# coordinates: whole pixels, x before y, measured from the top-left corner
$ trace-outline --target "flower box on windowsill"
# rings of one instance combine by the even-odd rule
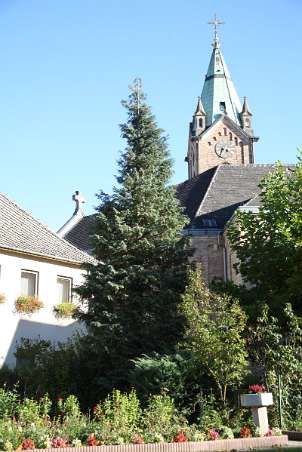
[[[258,392],[260,393],[250,394],[243,394],[240,396],[241,400],[241,406],[246,407],[260,407],[269,406],[273,404],[273,400],[272,393],[266,392]]]
[[[65,319],[72,318],[73,315],[76,309],[77,308],[75,304],[66,302],[67,303],[61,303],[55,306],[53,310],[54,312],[55,317],[59,319]]]
[[[43,308],[43,304],[41,301],[34,297],[30,296],[19,296],[15,301],[15,309],[17,313],[26,314],[32,314],[38,311],[42,308]]]

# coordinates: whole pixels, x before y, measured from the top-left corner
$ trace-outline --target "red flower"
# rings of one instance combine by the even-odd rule
[[[239,435],[242,439],[243,438],[251,437],[252,435],[251,429],[247,426],[243,426],[240,431]]]
[[[183,432],[182,431],[176,434],[178,435],[175,436],[173,441],[176,442],[187,442],[187,438]]]
[[[268,431],[267,432],[264,436],[268,437],[273,435],[273,430],[269,427]]]
[[[96,413],[98,408],[97,404],[96,406],[95,404],[92,408],[93,413]]]
[[[61,448],[68,447],[68,441],[60,437],[59,437],[52,439],[51,446],[54,448]]]
[[[98,446],[100,443],[96,438],[95,434],[93,433],[89,435],[87,439],[87,445],[90,446]]]
[[[139,435],[135,435],[132,441],[133,444],[144,444],[145,442],[144,443],[144,439],[143,437]]]
[[[34,441],[28,438],[26,439],[24,439],[22,443],[22,450],[31,450],[35,449],[35,445]]]
[[[210,430],[209,433],[210,439],[213,440],[217,440],[219,437],[219,433],[215,430]]]
[[[265,388],[264,385],[254,384],[255,385],[250,385],[249,388],[249,393],[261,393],[265,392]]]

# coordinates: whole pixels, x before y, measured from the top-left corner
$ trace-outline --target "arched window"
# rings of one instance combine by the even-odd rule
[[[203,128],[203,119],[201,118],[199,118],[199,127],[202,128]]]

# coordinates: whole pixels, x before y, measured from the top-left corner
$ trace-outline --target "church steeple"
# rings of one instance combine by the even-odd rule
[[[220,164],[243,165],[254,163],[254,154],[253,143],[259,139],[253,136],[252,121],[252,116],[245,98],[242,106],[221,51],[217,27],[223,23],[215,15],[214,20],[208,23],[214,26],[214,39],[212,44],[213,50],[204,83],[201,96],[198,100],[197,107],[190,124],[187,156],[189,179],[207,170]]]
[[[241,126],[240,121],[241,104],[226,64],[221,51],[218,38],[216,38],[213,43],[213,49],[211,57],[202,92],[201,99],[205,109],[207,117],[207,126],[210,126],[221,114],[225,114],[237,124]]]

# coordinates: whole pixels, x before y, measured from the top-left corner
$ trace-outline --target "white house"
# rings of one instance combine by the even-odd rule
[[[82,283],[84,272],[82,266],[84,262],[94,262],[93,258],[50,230],[31,215],[23,210],[3,194],[0,194],[0,368],[4,363],[11,367],[15,365],[14,351],[18,342],[22,338],[41,338],[56,341],[63,341],[70,337],[75,330],[80,328],[79,324],[71,319],[58,319],[54,314],[54,307],[63,303],[75,303],[76,299],[72,289]],[[31,314],[17,312],[20,306],[15,302],[21,296],[28,300],[40,300],[44,305],[38,311]]]

